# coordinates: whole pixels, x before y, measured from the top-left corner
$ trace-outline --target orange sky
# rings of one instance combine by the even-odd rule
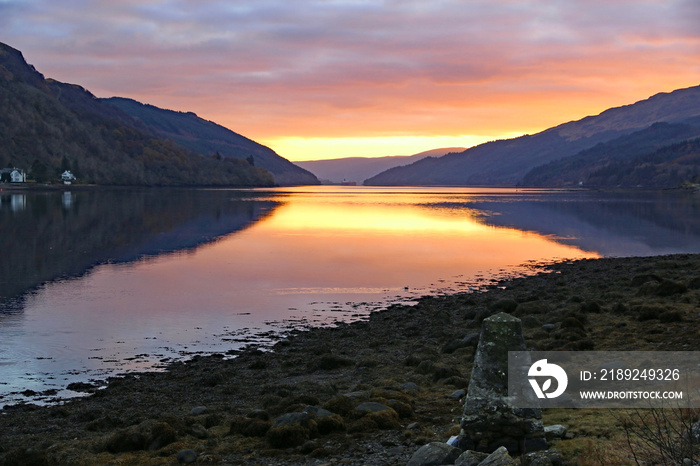
[[[136,1],[76,0],[0,0],[0,41],[21,50],[27,60],[48,77],[82,85],[100,97],[119,95],[173,110],[191,111],[270,147],[291,161],[348,156],[408,155],[437,147],[469,146],[489,140],[530,133],[668,91],[700,84],[700,3],[696,0],[490,0],[486,1],[426,0],[264,0],[253,1],[167,0]]]

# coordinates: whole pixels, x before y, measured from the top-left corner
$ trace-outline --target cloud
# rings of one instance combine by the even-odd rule
[[[79,83],[101,96],[121,95],[180,110],[191,110],[254,138],[451,134],[500,134],[535,130],[648,96],[653,93],[696,84],[700,65],[700,8],[695,0],[546,0],[419,0],[262,0],[254,1],[182,0],[119,1],[95,0],[0,1],[0,22],[6,42],[19,49],[42,73],[60,80]]]

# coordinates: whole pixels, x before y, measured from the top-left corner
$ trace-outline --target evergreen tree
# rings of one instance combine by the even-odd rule
[[[69,161],[67,157],[64,155],[61,162],[60,171],[61,174],[65,172],[65,171],[69,171],[71,170],[71,166]]]
[[[49,171],[47,166],[40,160],[36,159],[32,164],[30,172],[35,181],[41,183],[47,181],[48,173]]]

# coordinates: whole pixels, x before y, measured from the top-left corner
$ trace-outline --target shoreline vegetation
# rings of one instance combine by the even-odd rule
[[[239,186],[235,185],[227,186],[210,185],[156,186],[134,185],[110,185],[75,183],[68,185],[61,183],[46,183],[25,182],[21,183],[0,183],[0,191],[30,191],[37,192],[46,191],[104,189],[110,190],[127,189],[235,189],[288,188],[294,186],[281,186],[277,185],[269,186]],[[562,188],[552,187],[522,186],[509,185],[497,186],[473,186],[447,185],[438,187],[463,189],[478,188],[510,189],[517,190],[560,191],[625,192],[650,192],[685,191],[700,192],[700,184],[693,184],[688,183],[672,188],[626,187],[615,188],[611,187],[600,188],[594,187],[566,187]],[[339,183],[325,186],[344,186]],[[358,186],[360,188],[373,186]],[[420,185],[406,187],[421,187]],[[402,186],[388,186],[399,188]],[[437,186],[429,186],[433,188]]]
[[[265,352],[253,345],[236,353],[235,359],[220,355],[202,356],[174,364],[165,372],[132,374],[112,379],[104,390],[87,384],[80,389],[92,394],[59,405],[42,407],[27,403],[9,406],[0,412],[0,465],[176,464],[191,461],[213,464],[304,465],[337,464],[362,465],[406,464],[416,450],[429,442],[444,442],[458,433],[464,392],[468,385],[478,334],[483,318],[505,311],[521,319],[527,348],[543,350],[699,351],[700,343],[700,253],[649,257],[589,259],[537,266],[537,274],[491,283],[485,291],[421,298],[415,306],[396,305],[373,313],[364,321],[294,332]],[[620,413],[597,409],[551,409],[543,411],[544,426],[562,424],[569,430],[565,438],[550,442],[570,465],[633,464]]]

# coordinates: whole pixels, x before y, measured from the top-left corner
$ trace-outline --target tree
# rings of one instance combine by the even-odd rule
[[[48,167],[40,160],[36,159],[33,163],[31,167],[30,172],[35,181],[40,182],[44,182],[47,180],[48,172]]]
[[[81,178],[82,176],[78,160],[74,160],[76,161],[73,164],[73,168],[72,172],[75,177],[77,178]]]
[[[66,171],[70,171],[71,169],[71,165],[67,157],[64,155],[62,159],[60,169],[60,173],[64,173]]]

